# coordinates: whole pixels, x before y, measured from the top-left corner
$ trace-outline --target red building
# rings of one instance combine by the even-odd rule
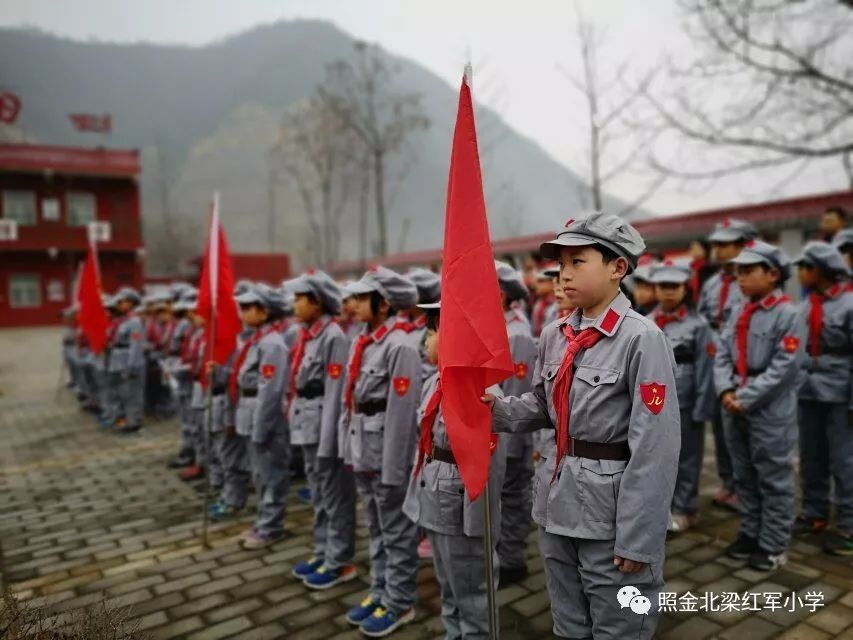
[[[230,253],[235,281],[245,279],[257,282],[262,282],[277,287],[282,281],[291,277],[290,255],[286,253]],[[198,256],[190,260],[188,264],[192,272],[187,279],[196,284],[201,272],[204,256]],[[155,285],[168,283],[183,278],[168,276],[148,276],[145,284]]]
[[[60,311],[72,302],[74,277],[87,249],[87,229],[94,223],[98,244],[102,283],[106,292],[124,285],[142,286],[144,253],[141,230],[138,180],[140,165],[138,151],[20,144],[0,144],[0,326],[19,326],[53,324],[60,322]]]

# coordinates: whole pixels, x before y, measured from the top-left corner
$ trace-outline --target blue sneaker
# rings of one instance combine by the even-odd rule
[[[297,578],[303,580],[308,576],[317,571],[323,565],[323,560],[312,556],[312,557],[305,561],[303,561],[294,566],[292,570],[292,575]]]
[[[413,621],[415,616],[414,608],[410,608],[401,614],[397,614],[380,606],[374,613],[364,620],[360,626],[361,633],[370,637],[383,637],[390,634],[398,628],[403,625]]]
[[[225,503],[220,501],[213,505],[210,510],[210,516],[212,521],[217,522],[234,518],[240,515],[240,510],[230,506]]]
[[[368,595],[358,604],[349,609],[345,617],[347,621],[351,624],[358,626],[377,610],[381,608],[380,602]]]
[[[299,499],[303,502],[307,504],[312,504],[312,495],[311,491],[309,487],[302,487],[297,491],[297,495]]]
[[[357,570],[355,565],[351,565],[335,569],[328,569],[324,566],[319,567],[315,572],[305,577],[303,582],[307,587],[318,590],[324,590],[349,581],[357,577]]]

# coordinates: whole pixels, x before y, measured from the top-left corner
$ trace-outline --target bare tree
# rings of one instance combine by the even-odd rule
[[[588,153],[588,188],[580,194],[581,201],[600,211],[603,207],[604,189],[609,182],[629,172],[640,173],[642,161],[656,132],[631,121],[633,114],[653,77],[653,72],[647,72],[633,85],[629,84],[629,66],[627,62],[617,65],[612,73],[602,72],[601,53],[606,41],[606,34],[584,15],[577,1],[575,5],[577,28],[576,36],[580,54],[581,69],[579,73],[560,67],[562,73],[584,101],[587,115]],[[620,211],[620,215],[630,212],[651,197],[663,181],[660,174],[652,177],[642,193]]]
[[[700,50],[694,58],[668,62],[668,91],[650,91],[647,98],[661,119],[661,127],[680,136],[682,152],[665,159],[655,154],[655,166],[664,173],[685,178],[715,178],[752,169],[784,166],[803,167],[814,159],[837,159],[845,172],[849,186],[853,187],[853,63],[853,2],[849,0],[680,0],[688,32]]]
[[[357,136],[369,157],[378,236],[375,248],[376,253],[384,254],[388,253],[388,235],[387,208],[389,192],[389,158],[402,150],[411,133],[429,127],[429,121],[421,106],[421,95],[417,93],[402,93],[395,90],[393,82],[397,69],[377,47],[363,43],[356,43],[353,59],[336,61],[327,67],[327,82],[318,89],[320,96],[345,126]]]
[[[290,108],[282,119],[278,139],[269,152],[274,171],[280,171],[296,189],[302,202],[311,234],[311,249],[317,264],[325,265],[339,254],[340,242],[340,223],[355,177],[353,148],[358,144],[343,122],[320,93]]]

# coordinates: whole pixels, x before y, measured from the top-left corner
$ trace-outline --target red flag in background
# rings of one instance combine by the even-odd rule
[[[218,194],[214,194],[211,210],[208,244],[206,248],[199,286],[199,294],[195,312],[206,319],[206,338],[208,347],[209,359],[221,365],[226,362],[236,347],[238,335],[242,329],[242,325],[233,293],[235,283],[230,255],[226,238],[219,222],[219,211]],[[211,326],[215,331],[214,340],[210,339]]]
[[[108,113],[103,115],[83,113],[70,113],[68,117],[76,131],[81,132],[111,133],[112,127],[112,116]]]
[[[76,300],[78,307],[78,325],[88,339],[91,350],[96,354],[102,353],[106,346],[107,334],[110,322],[102,301],[100,279],[97,254],[93,241],[90,240],[87,255],[82,268],[76,289]]]
[[[511,376],[514,372],[488,229],[479,160],[468,67],[461,86],[451,159],[446,211],[441,290],[441,316],[439,350],[440,378],[443,392],[442,409],[452,450],[470,499],[474,499],[484,490],[488,477],[490,454],[491,414],[488,406],[479,401],[486,388]]]

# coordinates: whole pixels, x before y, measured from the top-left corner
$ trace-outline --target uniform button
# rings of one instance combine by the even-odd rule
[[[420,485],[422,488],[425,487],[425,481],[421,481],[420,484]]]
[[[459,489],[459,493],[460,495],[464,495],[464,489]]]
[[[600,377],[598,376],[594,376],[593,380],[596,384],[597,383],[600,381]]]
[[[355,433],[354,429],[352,429],[351,432],[352,435],[356,434]]]

